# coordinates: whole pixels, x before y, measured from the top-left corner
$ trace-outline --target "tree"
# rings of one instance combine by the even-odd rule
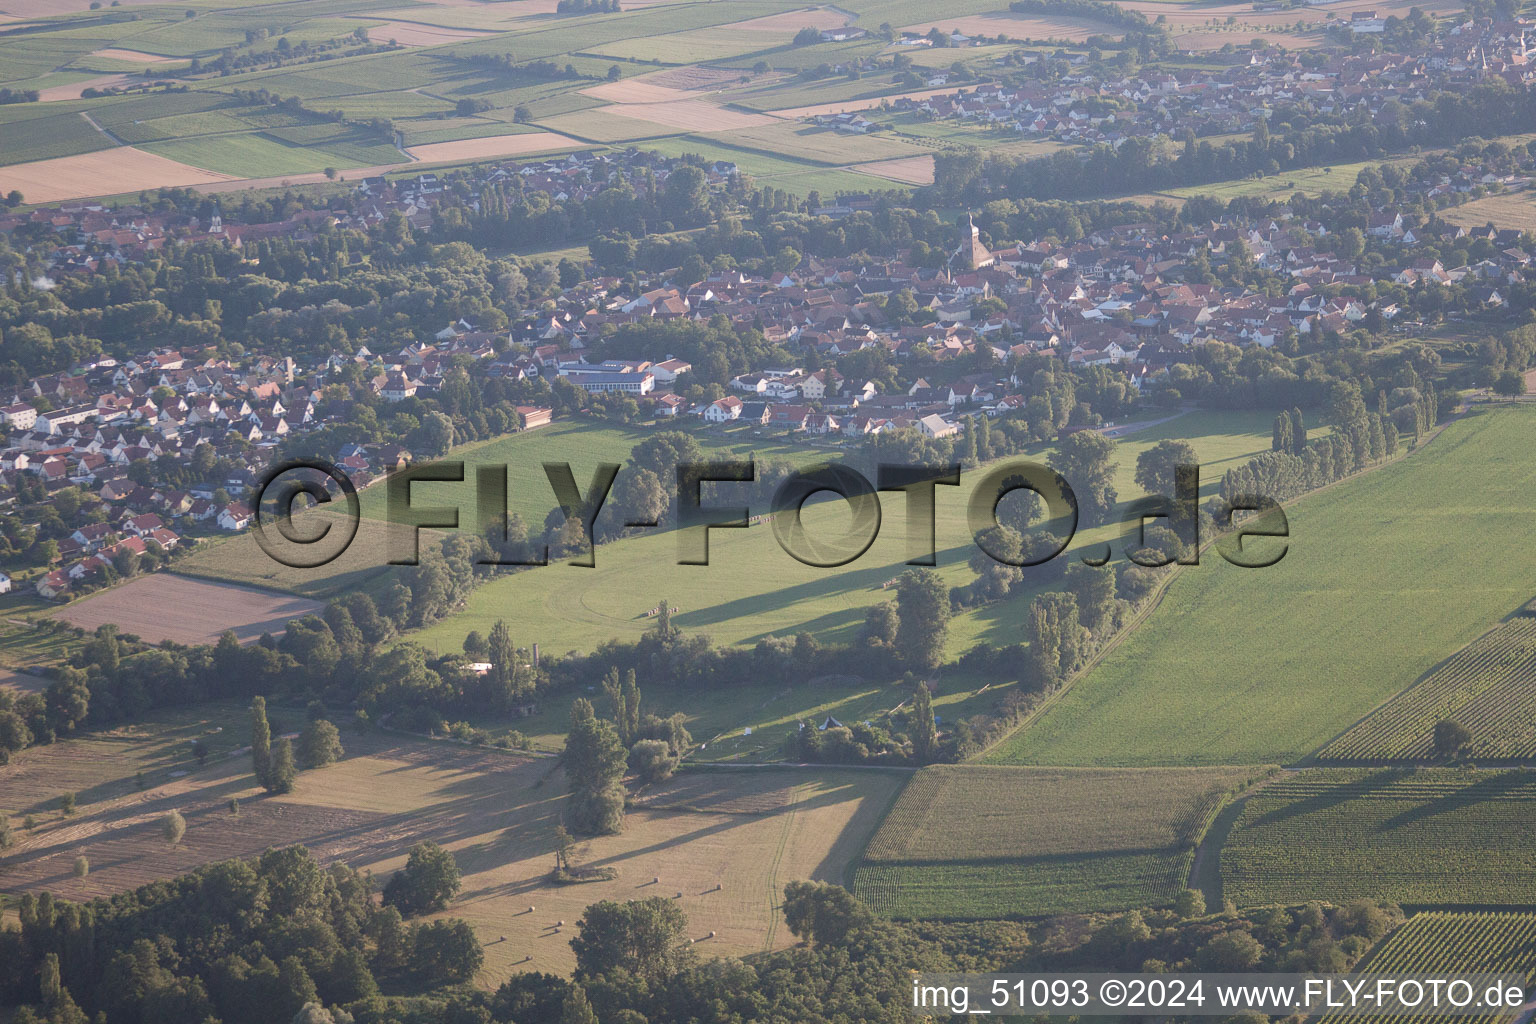
[[[1062,439],[1058,450],[1048,461],[1065,478],[1075,494],[1085,522],[1079,529],[1106,521],[1117,500],[1117,491],[1113,484],[1115,442],[1097,431],[1079,430]]]
[[[75,813],[76,807],[76,795],[72,792],[65,792],[58,800],[59,809],[64,816],[71,816]]]
[[[1192,445],[1183,440],[1164,440],[1138,455],[1134,480],[1150,495],[1173,497],[1175,493],[1175,467],[1198,465],[1198,456]]]
[[[1291,418],[1287,413],[1282,412],[1274,418],[1272,430],[1272,451],[1291,452],[1294,447]]]
[[[971,588],[972,592],[979,601],[988,602],[1001,600],[1022,580],[1024,574],[1020,564],[1024,561],[1024,539],[1018,531],[1006,524],[980,531],[968,559],[968,566],[978,575]]]
[[[679,759],[666,741],[657,739],[642,739],[635,742],[629,752],[628,763],[642,782],[646,784],[657,784],[671,777],[677,766]]]
[[[686,915],[674,901],[661,897],[653,897],[625,904],[605,900],[588,906],[579,922],[579,935],[569,943],[575,953],[577,976],[591,976],[608,973],[620,968],[652,980],[671,976],[692,963],[692,947],[682,942],[687,923]]]
[[[173,809],[164,816],[161,821],[161,830],[163,836],[171,846],[178,846],[186,832],[186,822],[182,815],[177,811]]]
[[[58,1005],[63,991],[62,987],[59,958],[57,954],[50,952],[43,957],[40,973],[39,984],[43,1003],[51,1009]]]
[[[1206,904],[1203,893],[1196,889],[1182,889],[1175,900],[1174,909],[1179,916],[1186,919],[1203,916],[1206,910]]]
[[[491,666],[486,679],[493,705],[502,711],[509,708],[513,702],[522,696],[525,686],[521,676],[517,648],[509,628],[503,620],[498,620],[492,628],[487,645],[487,659]]]
[[[251,744],[253,771],[258,783],[267,788],[271,773],[271,738],[264,697],[258,695],[253,698],[251,706],[252,737]]]
[[[392,877],[383,891],[384,905],[394,907],[406,917],[443,910],[459,891],[461,883],[460,871],[452,855],[434,842],[426,841],[415,846],[411,849],[405,866]]]
[[[599,1024],[598,1018],[586,996],[583,986],[574,982],[569,986],[561,1007],[559,1024]]]
[[[273,750],[268,782],[265,787],[267,791],[276,794],[286,794],[293,790],[297,776],[292,743],[287,737],[279,739]]]
[[[1299,407],[1293,407],[1289,412],[1291,436],[1293,444],[1292,453],[1299,456],[1304,454],[1308,443],[1307,430],[1302,412]]]
[[[75,858],[73,865],[73,874],[75,878],[84,879],[89,875],[90,865],[88,858],[84,855],[80,855]]]
[[[1525,395],[1527,390],[1524,375],[1518,371],[1511,369],[1502,372],[1495,378],[1492,388],[1495,393],[1506,398],[1514,398]]]
[[[1203,971],[1226,973],[1239,973],[1249,971],[1257,965],[1264,952],[1263,948],[1250,932],[1235,930],[1224,933],[1209,941],[1196,952],[1195,963]]]
[[[589,835],[617,833],[622,830],[625,794],[621,783],[626,765],[625,751],[613,724],[597,718],[591,702],[579,697],[572,705],[571,727],[560,759],[571,785],[570,826],[576,832]]]
[[[951,614],[949,593],[940,576],[933,569],[917,569],[904,572],[897,583],[897,645],[908,665],[915,671],[930,671],[940,663]]]
[[[1060,683],[1075,670],[1083,655],[1086,644],[1086,632],[1081,625],[1075,596],[1071,593],[1048,592],[1035,597],[1029,608],[1026,623],[1026,634],[1029,644],[1029,656],[1034,671],[1042,686],[1049,688]]]
[[[1452,720],[1442,720],[1435,725],[1433,733],[1433,749],[1436,757],[1445,760],[1452,760],[1462,754],[1473,738],[1472,734],[1466,727]]]
[[[792,934],[819,945],[842,943],[853,929],[867,926],[873,922],[873,915],[868,908],[843,887],[822,882],[792,881],[785,886],[783,908],[786,922]]]
[[[422,416],[420,425],[410,432],[407,442],[413,450],[432,457],[441,457],[446,455],[454,444],[455,434],[452,420],[442,412],[432,411]]]
[[[301,735],[299,741],[300,763],[307,769],[321,768],[334,763],[345,755],[339,736],[339,732],[334,724],[324,719],[309,721]]]
[[[483,951],[470,926],[462,920],[431,921],[417,926],[412,930],[410,942],[409,970],[426,984],[434,987],[465,982],[471,979],[484,963]]]
[[[1116,600],[1116,575],[1111,567],[1093,567],[1075,561],[1066,572],[1065,587],[1076,598],[1080,624],[1099,640],[1105,639],[1113,629],[1117,607]]]
[[[932,707],[930,691],[926,683],[918,682],[914,696],[914,705],[912,715],[912,727],[910,731],[914,755],[921,764],[932,760],[938,749],[938,735],[935,716]]]
[[[899,618],[894,601],[884,601],[868,607],[860,636],[864,643],[871,646],[887,647],[895,643],[899,627]]]
[[[9,816],[0,811],[0,851],[3,851],[11,846],[13,842],[13,838]]]

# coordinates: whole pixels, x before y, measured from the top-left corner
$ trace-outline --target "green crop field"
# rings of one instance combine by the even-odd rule
[[[1464,913],[1430,912],[1415,915],[1377,948],[1356,972],[1361,975],[1395,977],[1479,973],[1522,976],[1529,981],[1536,973],[1536,914],[1499,912]],[[1368,1019],[1383,1024],[1446,1024],[1453,1021],[1465,1021],[1465,1017],[1402,1014],[1361,1017],[1335,1011],[1321,1017],[1322,1024],[1351,1024]],[[1513,1019],[1515,1014],[1507,1014],[1503,1019]]]
[[[1307,770],[1271,783],[1247,800],[1221,853],[1222,893],[1242,906],[1316,899],[1337,902],[1360,899],[1451,905],[1536,905],[1536,847],[1529,841],[1536,818],[1536,774],[1522,770],[1320,768]]]
[[[1476,758],[1497,759],[1528,758],[1536,754],[1536,618],[1522,616],[1507,622],[1460,651],[1444,665],[1324,748],[1318,755],[1321,760],[1421,760],[1431,758],[1434,726],[1442,720],[1454,720],[1468,729],[1474,737],[1464,753]]]
[[[804,124],[786,123],[737,130],[705,136],[741,148],[758,150],[771,154],[783,154],[826,164],[840,165],[857,162],[896,158],[920,154],[923,150],[887,134],[860,136]]]
[[[201,137],[154,143],[142,147],[147,151],[200,168],[238,176],[251,177],[320,171],[329,166],[345,167],[384,163],[404,162],[404,158],[391,146],[382,145],[369,147],[352,144],[329,149],[286,142],[266,132]]]
[[[1508,555],[1528,543],[1524,523],[1536,504],[1536,466],[1521,455],[1533,421],[1526,409],[1479,412],[1451,425],[1422,451],[1302,500],[1289,510],[1289,552],[1276,566],[1239,570],[1207,555],[1200,566],[1182,571],[1147,622],[1035,722],[996,748],[988,759],[1006,763],[1137,765],[1291,762],[1324,744],[1530,597],[1531,582],[1520,559]]]
[[[1261,768],[1126,770],[934,766],[915,775],[868,846],[855,875],[854,891],[878,910],[892,917],[978,919],[1120,909],[1166,903],[1185,887],[1197,842],[1230,793],[1270,770]]]
[[[749,32],[736,30],[727,26],[699,29],[650,37],[627,38],[590,48],[590,52],[617,58],[675,64],[710,62],[761,52],[788,43],[794,35],[793,31],[773,32]]]
[[[52,116],[34,117],[23,120],[14,120],[1,126],[6,142],[0,148],[0,165],[5,165],[68,156],[110,148],[112,142],[77,113],[62,112]]]

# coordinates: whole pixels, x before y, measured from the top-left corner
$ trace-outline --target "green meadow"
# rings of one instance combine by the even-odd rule
[[[902,505],[888,495],[880,534],[864,556],[838,569],[804,566],[781,548],[770,526],[711,531],[709,566],[679,565],[679,536],[670,532],[645,533],[597,548],[595,568],[555,565],[512,574],[480,586],[461,612],[415,635],[415,639],[437,650],[457,649],[468,630],[488,631],[498,618],[517,623],[520,642],[539,641],[548,651],[587,650],[606,637],[636,638],[650,626],[643,613],[663,593],[681,610],[675,621],[685,629],[706,634],[722,644],[751,644],[768,635],[808,631],[824,641],[848,642],[854,637],[869,606],[894,596],[882,586],[905,570],[908,555]],[[1202,457],[1204,492],[1212,493],[1226,467],[1269,447],[1269,415],[1255,413],[1191,413],[1135,433],[1119,443],[1116,480],[1123,502],[1141,495],[1132,478],[1136,456],[1163,438],[1188,438]],[[964,476],[960,487],[937,489],[936,536],[938,570],[950,586],[964,585],[974,578],[967,563],[972,547],[965,511],[971,488]],[[950,629],[949,653],[955,657],[980,641],[1004,644],[1018,641],[1029,599],[1039,588],[1027,587],[1010,601],[957,615]],[[808,506],[805,519],[808,530],[841,536],[849,521],[844,505]],[[439,501],[434,495],[462,495],[467,509],[472,483],[419,485],[420,502]],[[1073,547],[1119,541],[1117,524],[1079,533]],[[761,457],[784,453],[766,440],[746,438],[735,443],[738,454],[755,449]],[[835,455],[836,448],[808,448],[803,441],[788,446],[804,462]],[[548,508],[549,494],[541,472],[534,468],[536,507]],[[585,487],[589,464],[572,459],[576,479]],[[1214,562],[1195,571],[1213,573],[1240,571]],[[1044,460],[1050,449],[1042,446],[1020,457]],[[501,457],[498,449],[477,449],[472,458]],[[567,444],[580,429],[574,426],[563,437]],[[514,467],[508,479],[528,479]]]

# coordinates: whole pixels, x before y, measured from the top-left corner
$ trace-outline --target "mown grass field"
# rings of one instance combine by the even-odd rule
[[[689,932],[706,955],[740,955],[793,944],[778,908],[784,884],[793,879],[839,880],[903,782],[901,773],[840,769],[688,772],[641,795],[643,805],[628,813],[624,834],[582,842],[574,859],[580,864],[613,869],[612,880],[559,887],[548,880],[567,787],[553,761],[343,729],[347,757],[329,768],[300,773],[293,794],[265,796],[254,783],[248,754],[235,750],[248,740],[247,709],[231,702],[160,714],[144,724],[25,751],[12,762],[0,808],[38,815],[34,830],[15,822],[0,888],[7,892],[48,890],[72,900],[107,894],[186,872],[210,861],[258,855],[270,846],[306,844],[322,862],[340,861],[373,871],[381,880],[401,866],[410,847],[428,837],[451,850],[463,874],[463,892],[444,915],[468,920],[486,950],[486,966],[477,981],[492,988],[516,971],[568,972],[574,964],[571,926],[592,901],[659,895],[676,900],[690,918]],[[174,850],[160,837],[159,820],[173,808],[186,817],[187,836]],[[292,732],[304,712],[272,708],[275,731]],[[62,792],[77,792],[77,813],[66,819],[51,807]],[[87,855],[93,868],[88,879],[74,879],[70,867],[76,855]],[[205,766],[189,754],[194,738],[211,748]]]
[[[1355,973],[1365,976],[1405,977],[1479,973],[1522,976],[1528,981],[1536,974],[1536,914],[1507,912],[1458,913],[1448,912],[1427,912],[1414,915],[1374,950]],[[1353,1016],[1336,1010],[1321,1017],[1322,1024],[1342,1024],[1370,1019],[1385,1024],[1445,1024],[1466,1018],[1418,1014]],[[1500,1019],[1515,1019],[1513,1011]]]
[[[1273,782],[1248,799],[1220,855],[1223,894],[1243,906],[1318,900],[1341,902],[1357,899],[1452,905],[1536,905],[1536,851],[1529,839],[1536,822],[1536,773],[1520,770],[1313,768]]]
[[[868,846],[855,873],[854,891],[882,913],[899,918],[981,919],[1123,909],[1169,903],[1186,884],[1196,844],[1230,793],[1270,770],[1264,768],[1125,770],[1012,768],[977,766],[934,766],[917,772]]]
[[[1473,736],[1463,755],[1485,759],[1529,758],[1536,753],[1536,618],[1521,615],[1503,624],[1460,651],[1418,683],[1375,712],[1319,752],[1319,760],[1332,761],[1427,760],[1433,756],[1433,735],[1436,723],[1449,719],[1465,726]]]
[[[1285,199],[1299,192],[1309,196],[1316,196],[1326,192],[1348,192],[1354,185],[1360,172],[1369,167],[1377,167],[1389,164],[1407,166],[1422,157],[1405,157],[1396,159],[1375,160],[1321,167],[1291,169],[1264,178],[1250,178],[1168,190],[1166,196],[1177,199],[1212,198],[1223,202],[1242,197]]]
[[[1006,763],[1134,765],[1292,762],[1323,745],[1530,597],[1531,581],[1520,560],[1508,556],[1527,544],[1526,522],[1536,506],[1536,466],[1522,454],[1534,422],[1529,410],[1505,409],[1475,413],[1449,427],[1422,451],[1297,502],[1289,511],[1289,551],[1279,563],[1265,569],[1238,569],[1208,557],[1173,581],[1160,606],[1134,634],[1031,725],[994,749],[988,760]]]

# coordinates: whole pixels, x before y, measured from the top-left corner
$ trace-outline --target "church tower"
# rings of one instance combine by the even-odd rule
[[[987,247],[979,241],[979,228],[975,225],[973,214],[967,214],[968,235],[962,238],[958,255],[962,264],[973,270],[980,269],[991,266],[995,263],[995,258]]]

